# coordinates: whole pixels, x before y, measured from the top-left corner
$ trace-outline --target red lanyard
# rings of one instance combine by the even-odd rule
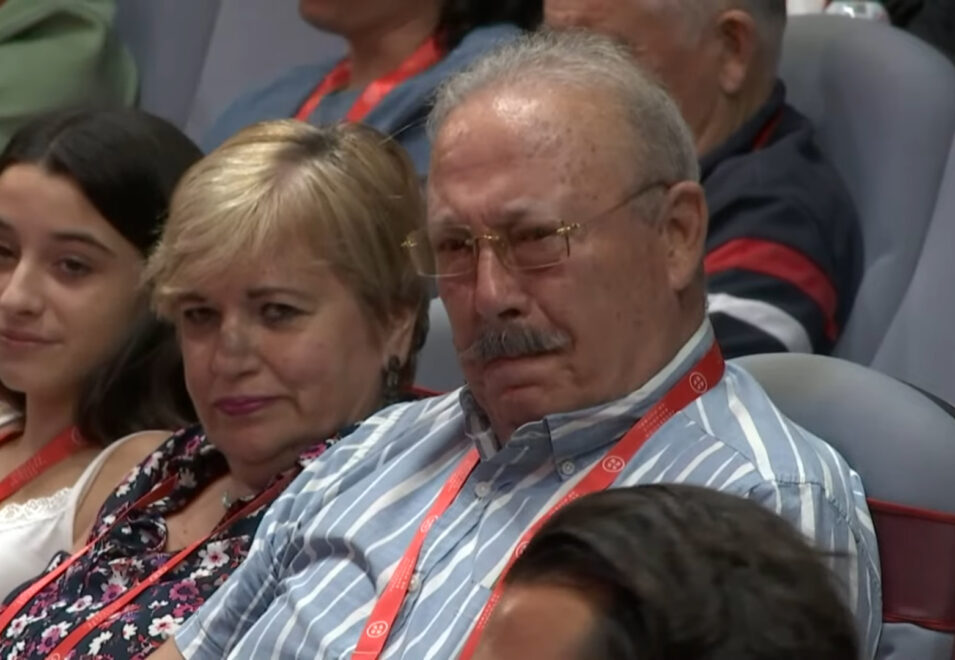
[[[348,122],[360,122],[380,103],[382,99],[402,83],[437,64],[443,58],[444,53],[435,37],[431,37],[420,46],[392,72],[370,83],[363,91],[345,116]],[[339,63],[319,84],[304,102],[296,113],[295,118],[306,122],[327,94],[347,86],[351,77],[351,62],[347,59]]]
[[[767,122],[761,129],[753,143],[752,151],[759,151],[768,145],[780,123],[783,116],[783,110],[781,107]]]
[[[157,583],[160,579],[211,538],[220,533],[236,521],[274,500],[297,474],[292,472],[261,493],[249,503],[223,521],[208,535],[192,543],[176,554],[144,580],[132,587],[119,597],[76,628],[60,642],[48,657],[57,660],[64,658],[89,634],[104,622],[126,606],[144,591]],[[81,550],[65,560],[55,569],[37,581],[0,612],[0,632],[4,631],[17,614],[36,596],[59,577],[110,531],[106,530],[96,539]],[[146,506],[168,495],[176,484],[176,478],[174,474],[137,501],[127,512]],[[110,530],[125,518],[125,513],[111,525]]]
[[[87,443],[74,427],[70,427],[59,434],[47,443],[29,459],[20,465],[0,481],[0,502],[4,501],[16,493],[24,486],[58,463],[62,461],[86,447]],[[12,433],[1,440],[0,444],[4,444],[19,433]]]
[[[532,537],[553,514],[568,503],[590,493],[607,489],[650,437],[675,414],[713,387],[723,378],[724,362],[718,345],[714,342],[705,356],[635,424],[581,480],[577,485],[530,527],[518,541],[502,574],[506,574],[512,564],[523,552]],[[429,510],[375,606],[361,635],[352,658],[365,660],[379,657],[387,641],[390,630],[407,594],[409,584],[425,539],[432,526],[448,508],[460,492],[479,460],[477,449],[472,449],[454,471]],[[503,580],[499,579],[491,596],[470,634],[461,657],[470,658],[493,609],[501,596]]]

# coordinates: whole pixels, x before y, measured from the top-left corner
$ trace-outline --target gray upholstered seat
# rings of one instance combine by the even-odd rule
[[[338,37],[316,29],[299,17],[297,0],[234,0],[222,3],[186,127],[189,134],[198,139],[204,134],[227,106],[240,94],[262,85],[295,66],[319,63],[344,52],[344,41]]]
[[[945,57],[913,36],[878,22],[825,15],[792,17],[787,28],[780,74],[789,89],[789,101],[815,123],[818,143],[842,175],[859,211],[865,248],[865,272],[849,323],[835,353],[860,364],[870,364],[901,302],[916,266],[938,196],[939,185],[955,130],[955,69]]]
[[[955,171],[955,143],[953,143],[947,168],[933,218],[917,268],[897,314],[873,362],[874,367],[919,386],[951,402],[955,402],[955,285]]]
[[[130,50],[138,66],[140,82],[140,106],[181,126],[185,125],[191,109],[211,36],[220,8],[220,0],[118,0],[116,19],[117,31]]]
[[[227,105],[241,93],[299,64],[319,62],[344,50],[343,40],[309,26],[298,15],[298,2],[292,0],[118,0],[117,29],[132,53],[140,71],[140,106],[185,128],[197,140]]]
[[[442,392],[451,390],[463,385],[463,377],[453,344],[449,320],[443,304],[438,297],[431,300],[430,313],[430,327],[427,340],[419,358],[416,383],[422,387]]]
[[[871,503],[881,553],[885,612],[907,621],[946,620],[955,610],[955,514],[955,490],[952,486],[952,470],[955,465],[955,417],[911,387],[877,371],[835,358],[807,355],[771,354],[745,357],[734,361],[751,371],[783,413],[808,430],[829,442],[861,476]],[[884,627],[878,655],[879,660],[950,660],[953,649],[953,636],[915,623],[887,622]]]

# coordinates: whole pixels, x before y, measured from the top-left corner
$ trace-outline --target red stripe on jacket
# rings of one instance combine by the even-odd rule
[[[834,342],[838,335],[838,326],[836,319],[838,297],[835,287],[826,273],[813,261],[802,253],[778,242],[756,239],[734,239],[707,253],[705,260],[705,273],[711,274],[732,269],[742,269],[774,277],[793,285],[814,301],[823,312],[825,319],[825,334]]]

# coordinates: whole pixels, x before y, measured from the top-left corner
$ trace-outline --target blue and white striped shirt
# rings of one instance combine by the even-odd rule
[[[417,660],[456,658],[520,535],[579,481],[615,441],[701,358],[714,340],[707,322],[668,366],[641,389],[616,402],[573,413],[553,415],[520,428],[505,446],[497,445],[468,391],[387,409],[369,420],[300,475],[267,512],[246,562],[177,634],[176,643],[187,658],[349,658],[371,611],[431,503],[467,451],[477,443],[482,458],[455,501],[428,533],[407,597],[390,634],[383,658]],[[792,522],[826,554],[856,616],[865,659],[873,657],[881,626],[881,597],[877,545],[860,478],[831,447],[782,416],[753,378],[741,369],[729,364],[723,381],[660,428],[619,476],[615,486],[662,482],[686,482],[710,487],[758,501]]]

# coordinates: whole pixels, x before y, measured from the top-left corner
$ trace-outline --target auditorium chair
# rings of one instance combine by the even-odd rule
[[[735,363],[748,369],[759,381],[783,413],[814,434],[830,443],[862,477],[874,522],[881,556],[884,624],[878,655],[879,660],[948,660],[953,657],[955,634],[955,488],[952,483],[955,466],[955,417],[945,408],[906,384],[871,369],[836,358],[791,354],[767,354],[736,359]]]
[[[853,310],[835,354],[861,364],[870,365],[897,311],[914,272],[938,198],[940,183],[955,132],[955,67],[935,49],[906,33],[879,22],[828,15],[809,15],[790,18],[785,36],[780,75],[787,87],[789,101],[815,123],[819,147],[828,155],[845,181],[859,213],[865,249],[865,270]]]
[[[934,215],[917,268],[897,314],[873,362],[875,368],[930,391],[949,402],[955,402],[955,283],[955,164],[955,142],[953,142],[948,164]]]
[[[433,298],[430,304],[430,326],[428,336],[418,360],[416,383],[425,388],[442,392],[458,388],[464,383],[463,377],[453,345],[449,320],[443,304],[439,298]]]
[[[221,0],[117,0],[116,30],[130,51],[137,65],[139,77],[139,106],[183,128],[190,113],[211,36],[220,8]]]
[[[199,139],[226,106],[238,95],[297,65],[319,61],[344,51],[342,39],[308,26],[298,15],[298,3],[293,0],[247,0],[224,2],[220,0],[117,0],[117,30],[133,55],[140,71],[140,106],[171,121],[186,130],[191,137]]]

